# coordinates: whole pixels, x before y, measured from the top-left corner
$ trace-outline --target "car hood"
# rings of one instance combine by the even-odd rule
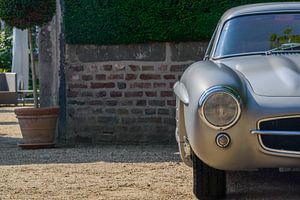
[[[255,94],[262,96],[268,96],[277,97],[281,96],[294,97],[300,97],[300,55],[298,54],[285,56],[281,55],[262,55],[250,56],[236,57],[224,59],[217,61],[233,69],[243,75],[245,79],[249,82]]]

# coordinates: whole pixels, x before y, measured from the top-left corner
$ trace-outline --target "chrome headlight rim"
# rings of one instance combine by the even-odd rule
[[[210,127],[217,130],[225,130],[233,126],[239,119],[241,115],[242,110],[242,106],[241,99],[239,93],[234,90],[233,88],[226,86],[214,86],[205,91],[201,96],[199,100],[200,116],[205,123]],[[214,125],[213,123],[209,122],[205,116],[204,111],[205,104],[209,98],[211,96],[218,93],[225,93],[229,95],[233,98],[237,105],[237,112],[234,120],[232,120],[229,124],[222,126]]]

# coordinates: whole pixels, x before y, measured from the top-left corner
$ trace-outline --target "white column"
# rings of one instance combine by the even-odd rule
[[[29,71],[29,60],[28,39],[28,31],[26,30],[23,31],[19,29],[14,28],[13,31],[13,53],[12,68],[12,72],[18,73],[17,74],[17,83],[18,89],[28,89]]]

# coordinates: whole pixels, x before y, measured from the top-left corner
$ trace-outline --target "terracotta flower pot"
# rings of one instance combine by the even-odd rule
[[[58,116],[59,111],[59,107],[51,107],[47,108],[29,108],[15,109],[15,113],[18,119],[21,131],[23,138],[23,143],[18,146],[22,147],[29,147],[36,148],[53,146],[54,144],[55,133]]]

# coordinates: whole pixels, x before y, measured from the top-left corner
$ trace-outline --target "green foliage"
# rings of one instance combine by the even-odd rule
[[[274,33],[271,35],[270,40],[271,43],[270,48],[273,48],[281,46],[282,44],[291,43],[300,43],[300,35],[298,34],[293,34],[293,29],[291,27],[287,27],[289,28],[284,29],[282,35],[278,35]]]
[[[6,72],[10,70],[11,69],[12,59],[12,29],[8,27],[5,27],[4,29],[0,31],[0,72]]]
[[[0,73],[4,73],[9,72],[9,69],[1,68],[0,69]]]
[[[0,18],[8,24],[8,25],[16,27],[20,29],[24,29],[29,28],[35,26],[41,26],[51,21],[56,9],[56,0],[0,0]]]
[[[64,16],[66,41],[71,44],[119,44],[140,43],[160,41],[197,41],[209,39],[221,15],[228,9],[235,6],[251,3],[266,2],[271,0],[239,0],[235,1],[229,0],[65,0]],[[274,0],[277,1],[285,1],[283,0]]]

